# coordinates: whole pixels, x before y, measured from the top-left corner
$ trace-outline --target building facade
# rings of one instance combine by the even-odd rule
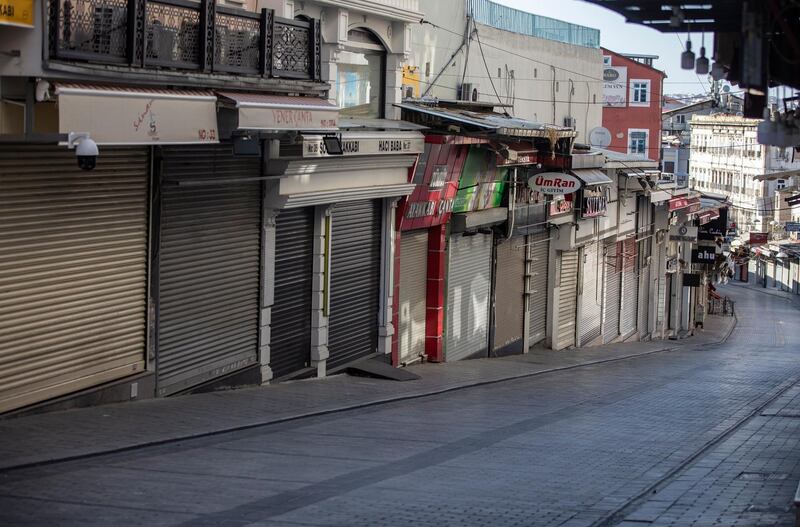
[[[632,56],[627,56],[601,47],[603,58],[603,125],[610,133],[610,144],[606,147],[612,151],[639,156],[648,159],[659,160],[661,144],[661,118],[664,72],[658,70],[649,65],[647,60],[638,61]]]
[[[507,7],[488,0],[422,0],[419,5],[427,23],[413,26],[412,47],[405,83],[404,95],[415,97],[427,96],[442,99],[460,99],[505,104],[508,114],[535,122],[569,127],[577,131],[578,142],[586,142],[590,131],[602,123],[602,72],[600,64],[599,31]]]
[[[692,160],[690,166],[690,186],[702,192],[712,192],[727,195],[731,203],[730,220],[745,237],[749,232],[770,233],[775,229],[775,208],[785,208],[786,205],[775,204],[775,191],[792,185],[793,171],[800,166],[792,157],[791,149],[764,146],[757,143],[757,128],[760,120],[722,114],[704,116],[694,115],[690,121],[691,129]]]

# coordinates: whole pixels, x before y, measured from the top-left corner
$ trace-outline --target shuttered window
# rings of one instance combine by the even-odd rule
[[[78,170],[73,150],[51,146],[0,148],[0,413],[136,373],[145,369],[148,228],[148,154],[147,149],[104,148],[93,171]]]
[[[457,235],[451,236],[448,246],[448,261],[445,354],[446,361],[453,361],[487,354],[489,301],[492,260],[492,234],[476,234],[471,236]]]
[[[561,252],[559,292],[557,342],[554,348],[559,349],[575,346],[575,336],[576,322],[579,251],[565,251]]]
[[[403,232],[401,236],[399,298],[398,305],[398,333],[399,355],[401,363],[418,359],[425,351],[426,315],[426,301],[428,238],[428,230]]]
[[[216,378],[252,364],[257,361],[260,264],[261,188],[259,182],[239,182],[235,180],[260,175],[259,159],[233,156],[231,148],[220,145],[213,147],[164,147],[159,271],[158,391],[160,395],[167,395]],[[211,183],[193,184],[201,180],[215,180]]]
[[[617,252],[617,245],[614,240],[605,244],[605,265],[604,290],[605,300],[604,305],[602,330],[604,343],[610,343],[619,336],[620,297],[621,279],[621,267]]]
[[[599,247],[599,243],[591,243],[584,248],[584,261],[582,267],[581,309],[580,330],[580,346],[587,345],[600,336],[602,311],[602,271]]]
[[[516,236],[499,244],[496,249],[495,296],[495,321],[494,350],[499,350],[520,343],[523,337],[524,321],[524,296],[525,254],[527,250],[524,236]],[[523,351],[521,348],[507,351]]]
[[[378,337],[382,225],[382,200],[342,202],[334,207],[332,219],[331,290],[328,345],[330,355],[327,363],[328,371],[335,370],[353,361],[377,352]]]
[[[282,210],[276,219],[275,268],[274,302],[271,313],[270,340],[270,365],[274,378],[278,379],[295,374],[310,367],[313,261],[314,207]]]
[[[532,346],[545,338],[547,313],[549,254],[550,248],[549,233],[546,232],[528,236],[529,252],[529,288],[530,298],[528,306],[529,310],[529,344]]]

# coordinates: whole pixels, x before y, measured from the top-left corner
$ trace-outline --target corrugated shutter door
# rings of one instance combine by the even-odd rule
[[[529,344],[533,345],[544,339],[546,335],[549,255],[550,247],[548,232],[528,236],[529,252],[529,273],[530,277],[529,286],[530,299],[529,304]]]
[[[428,230],[404,232],[401,235],[400,264],[399,303],[398,317],[399,321],[398,334],[399,353],[400,363],[414,360],[424,355],[425,349],[426,319],[427,265],[428,247]]]
[[[270,365],[274,378],[278,379],[298,372],[310,366],[313,263],[314,207],[282,210],[276,218],[275,268],[274,302],[271,313],[270,340]]]
[[[767,279],[766,283],[768,287],[775,287],[775,262],[766,261],[766,265],[767,275]]]
[[[579,258],[579,251],[561,251],[558,317],[557,344],[556,349],[562,349],[575,345],[575,339],[577,300],[577,293]]]
[[[621,276],[617,254],[617,242],[605,243],[605,284],[604,288],[605,302],[603,314],[603,343],[610,343],[619,336],[620,294],[621,280]]]
[[[497,350],[522,340],[524,325],[524,296],[525,254],[527,249],[524,236],[517,236],[498,244],[496,255],[497,259],[495,277],[496,288],[495,299],[495,316],[496,326],[494,338],[494,349]]]
[[[790,282],[792,287],[791,291],[796,294],[800,293],[800,263],[792,261],[790,266],[791,268],[791,277]]]
[[[0,413],[126,376],[144,369],[146,314],[148,227],[148,155],[146,149],[104,148],[94,171],[77,169],[74,152],[61,147],[0,147]]]
[[[581,316],[580,325],[580,346],[586,346],[601,335],[602,305],[602,271],[599,247],[599,243],[594,243],[584,247],[584,262],[582,268]]]
[[[621,260],[623,269],[622,276],[621,308],[620,325],[620,332],[623,338],[628,338],[636,331],[638,312],[638,283],[635,266],[636,255],[635,250],[636,245],[633,237],[623,241],[617,250],[622,250],[622,256]]]
[[[258,176],[260,168],[258,159],[233,156],[230,146],[164,148],[159,273],[158,393],[163,396],[174,393],[252,364],[257,360],[260,262],[261,188],[259,182],[225,183],[223,179]],[[220,183],[178,186],[177,181],[217,178]]]
[[[486,353],[488,341],[488,316],[491,273],[492,235],[476,234],[471,236],[455,235],[450,237],[448,249],[447,306],[447,319],[445,345],[445,359],[450,362]]]
[[[640,338],[645,338],[649,333],[649,322],[650,316],[649,312],[650,300],[650,266],[645,266],[639,270],[640,294],[639,311],[639,326]]]
[[[327,365],[329,371],[342,366],[357,359],[377,352],[380,280],[382,216],[382,202],[378,200],[340,203],[334,207],[332,221],[331,290],[329,325],[329,357]]]

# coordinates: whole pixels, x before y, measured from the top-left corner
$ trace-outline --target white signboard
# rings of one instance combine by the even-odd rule
[[[669,234],[669,241],[693,242],[697,242],[698,236],[698,227],[694,226],[676,225],[670,227]]]
[[[625,107],[627,99],[627,67],[613,66],[604,66],[603,73],[603,105],[613,107]]]
[[[576,192],[581,186],[580,180],[573,176],[564,173],[548,172],[543,172],[535,175],[529,178],[528,184],[531,189],[542,193],[551,195],[568,194]]]
[[[340,136],[343,156],[383,155],[402,154],[418,154],[424,152],[424,136],[417,132],[376,132],[372,133],[342,133]],[[330,156],[327,151],[322,136],[314,135],[303,135],[303,157],[326,157]]]

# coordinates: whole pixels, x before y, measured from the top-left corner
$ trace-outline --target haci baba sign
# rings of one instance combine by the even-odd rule
[[[546,172],[535,175],[529,178],[528,184],[531,189],[542,193],[551,195],[568,194],[576,192],[581,187],[581,182],[575,177],[565,173]]]

